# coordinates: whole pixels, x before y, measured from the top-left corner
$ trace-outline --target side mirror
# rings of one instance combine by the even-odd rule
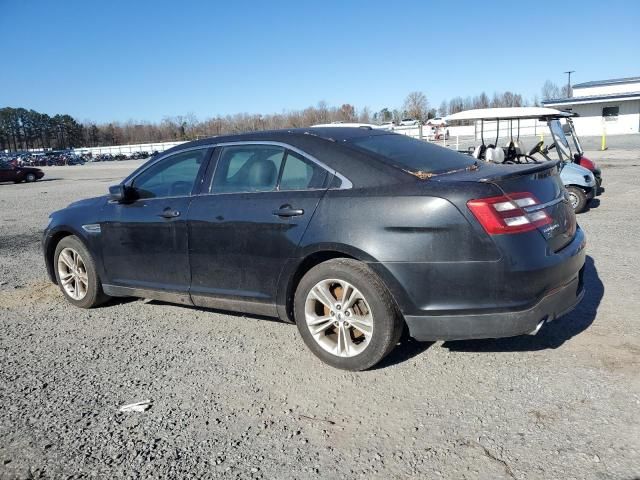
[[[109,197],[110,201],[119,203],[123,203],[129,201],[133,198],[133,190],[129,187],[122,184],[118,184],[109,187]]]

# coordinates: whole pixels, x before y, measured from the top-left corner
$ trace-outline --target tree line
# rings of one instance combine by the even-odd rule
[[[18,151],[33,149],[64,149],[76,147],[106,146],[167,141],[190,140],[210,136],[259,130],[304,127],[316,124],[339,122],[377,123],[399,121],[408,118],[424,121],[437,116],[444,116],[472,108],[539,106],[538,95],[528,102],[521,94],[508,91],[490,96],[483,92],[475,96],[462,97],[457,96],[447,101],[442,101],[438,108],[431,106],[424,92],[409,92],[401,108],[384,108],[374,113],[367,107],[359,109],[350,104],[344,104],[339,107],[332,107],[322,102],[304,109],[264,115],[243,113],[223,116],[218,115],[201,121],[194,114],[166,117],[159,122],[138,122],[134,121],[99,123],[88,121],[80,122],[67,114],[58,114],[53,116],[22,108],[0,107],[0,150]],[[567,87],[561,88],[547,80],[541,90],[543,100],[567,96]]]

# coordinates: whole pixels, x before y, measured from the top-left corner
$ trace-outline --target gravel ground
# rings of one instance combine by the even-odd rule
[[[226,477],[235,478],[527,478],[632,479],[640,476],[640,335],[637,322],[640,309],[639,255],[640,219],[637,210],[640,140],[632,147],[587,154],[603,166],[606,191],[600,204],[578,218],[588,236],[587,297],[573,313],[541,330],[537,336],[498,340],[436,343],[418,343],[407,340],[376,370],[351,374],[324,366],[306,350],[294,326],[274,321],[141,300],[122,300],[91,311],[72,309],[46,277],[38,241],[49,212],[80,198],[101,194],[139,163],[130,162],[47,168],[45,180],[34,184],[0,184],[0,478],[142,478]],[[142,413],[119,413],[118,406],[151,398],[153,407]]]

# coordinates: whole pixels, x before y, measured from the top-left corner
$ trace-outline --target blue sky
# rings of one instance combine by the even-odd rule
[[[559,84],[566,81],[565,70],[575,70],[574,82],[640,75],[640,1],[547,1],[524,2],[392,0],[342,1],[180,1],[0,0],[0,25],[2,68],[0,72],[0,106],[32,108],[45,113],[68,113],[81,120],[161,120],[163,116],[195,113],[199,118],[243,112],[270,113],[306,107],[324,99],[330,106],[348,103],[377,110],[383,107],[400,107],[409,91],[424,91],[431,105],[437,107],[443,99],[509,89],[533,98],[547,78]]]

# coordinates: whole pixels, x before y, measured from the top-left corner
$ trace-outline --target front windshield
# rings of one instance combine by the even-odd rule
[[[577,136],[575,128],[571,119],[567,117],[566,121],[566,125],[567,125],[577,153],[581,156],[583,154],[583,150],[578,136]]]
[[[558,154],[561,160],[569,160],[572,158],[572,154],[570,146],[563,129],[558,119],[552,120],[548,123],[551,131]]]

